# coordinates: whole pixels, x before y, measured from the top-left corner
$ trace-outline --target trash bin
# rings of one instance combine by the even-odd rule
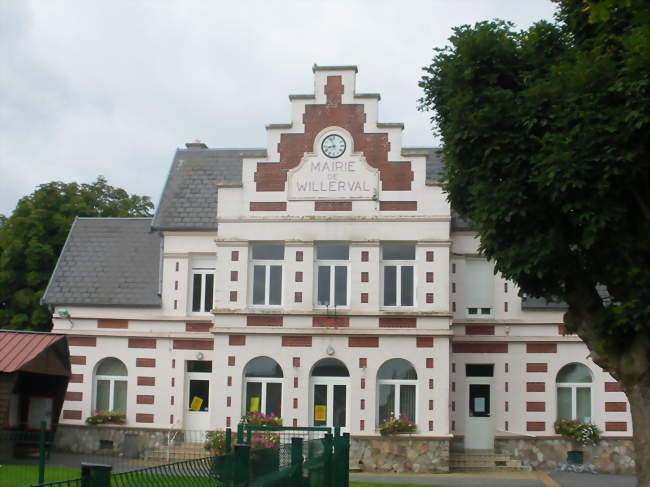
[[[81,463],[81,483],[82,487],[110,487],[110,479],[112,466],[110,465],[85,463]]]

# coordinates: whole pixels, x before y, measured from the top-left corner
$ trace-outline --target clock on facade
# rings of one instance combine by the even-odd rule
[[[346,143],[344,139],[340,135],[336,134],[330,134],[323,139],[321,146],[322,151],[327,157],[332,158],[337,158],[341,156],[345,151],[346,147]]]

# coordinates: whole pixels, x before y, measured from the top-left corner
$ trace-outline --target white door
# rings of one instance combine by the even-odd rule
[[[465,438],[464,443],[465,449],[479,449],[494,450],[494,444],[495,429],[494,420],[493,381],[492,377],[467,377],[468,382],[466,392],[466,397],[468,401],[465,413]]]
[[[349,379],[340,377],[315,377],[311,379],[310,416],[311,426],[340,427],[342,431],[349,431],[349,410],[348,397]]]
[[[209,411],[211,400],[210,387],[211,369],[211,362],[206,361],[200,362],[192,361],[188,361],[186,370],[184,408],[185,409],[183,429],[190,430],[207,431],[209,428]],[[201,435],[194,435],[198,437]]]

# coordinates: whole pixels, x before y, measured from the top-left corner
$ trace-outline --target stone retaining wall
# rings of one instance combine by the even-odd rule
[[[424,473],[449,473],[449,446],[450,440],[446,438],[421,438],[416,436],[398,435],[381,437],[382,436],[351,437],[350,446],[350,468],[357,467],[366,472]]]
[[[557,466],[566,462],[567,452],[576,449],[569,440],[561,438],[515,438],[511,439],[497,438],[495,442],[495,450],[510,455],[514,458],[521,460],[524,465],[529,465],[535,469],[544,470],[555,470]],[[604,438],[595,446],[585,446],[580,448],[584,453],[584,463],[593,464],[600,473],[617,474],[635,474],[634,448],[632,439],[616,439]]]

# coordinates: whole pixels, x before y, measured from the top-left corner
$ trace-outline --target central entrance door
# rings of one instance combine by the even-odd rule
[[[466,392],[467,402],[465,424],[465,438],[464,443],[465,449],[481,449],[490,450],[494,449],[494,443],[495,429],[493,407],[493,364],[466,364],[467,387]]]
[[[349,419],[348,406],[349,396],[348,391],[350,382],[348,369],[341,361],[331,358],[327,358],[317,362],[312,371],[310,382],[310,422],[312,426],[339,427],[344,431],[349,430]]]
[[[184,430],[194,430],[205,431],[209,429],[210,386],[210,381],[212,370],[212,361],[186,361],[185,400]]]

